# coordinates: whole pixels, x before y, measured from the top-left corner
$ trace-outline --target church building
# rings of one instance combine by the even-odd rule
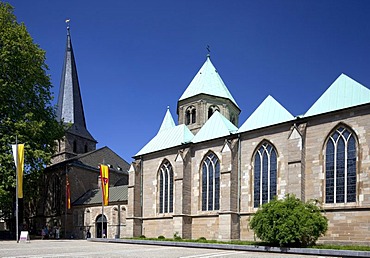
[[[126,228],[130,236],[157,237],[161,235],[170,238],[175,234],[185,239],[197,239],[201,237],[218,240],[255,240],[253,231],[249,227],[249,221],[260,206],[276,197],[283,198],[287,193],[294,194],[303,201],[314,199],[321,203],[329,222],[328,232],[319,241],[353,242],[362,243],[370,242],[370,90],[345,74],[341,74],[303,115],[297,116],[291,114],[270,94],[238,128],[240,108],[226,86],[208,55],[203,65],[178,100],[177,113],[177,126],[168,108],[158,132],[135,156],[129,172],[128,205]]]
[[[45,188],[39,217],[34,222],[36,228],[47,227],[51,230],[59,227],[63,238],[85,238],[89,234],[93,237],[101,237],[104,230],[107,237],[124,237],[127,197],[128,171],[130,165],[107,146],[96,149],[97,142],[87,129],[84,112],[76,65],[71,39],[69,26],[67,32],[67,42],[63,69],[58,101],[57,120],[63,122],[66,129],[64,138],[58,142],[57,151],[52,159],[52,164],[46,168],[44,176]],[[109,180],[110,190],[109,205],[104,207],[104,215],[102,211],[102,194],[100,184],[100,164],[107,164],[110,172]]]

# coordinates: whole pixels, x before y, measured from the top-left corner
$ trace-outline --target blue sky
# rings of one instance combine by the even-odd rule
[[[189,0],[185,1],[161,0],[112,1],[80,0],[50,1],[46,0],[18,1],[8,1],[15,9],[15,13],[19,22],[24,22],[34,40],[46,53],[55,99],[58,95],[66,41],[66,18],[71,19],[70,27],[88,129],[98,142],[98,147],[107,146],[128,161],[157,133],[168,106],[176,122],[176,109],[178,100],[205,60],[207,53],[206,46],[210,45],[212,61],[241,109],[240,126],[267,96],[271,95],[295,116],[305,113],[309,108],[340,74],[344,73],[369,88],[370,84],[370,1],[311,0],[257,1],[238,0],[234,1],[203,1]]]

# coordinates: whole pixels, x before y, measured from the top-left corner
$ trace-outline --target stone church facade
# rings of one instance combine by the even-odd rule
[[[275,197],[282,198],[287,194],[294,194],[304,201],[315,199],[321,203],[329,222],[328,232],[319,241],[369,243],[370,235],[370,90],[342,73],[304,115],[294,116],[272,97],[268,96],[241,126],[237,128],[240,109],[208,56],[206,61],[178,101],[178,125],[176,125],[168,109],[159,131],[135,156],[129,172],[128,203],[126,226],[130,236],[157,237],[161,235],[171,238],[175,234],[188,239],[206,238],[220,240],[254,240],[254,233],[249,227],[249,221],[260,205],[269,201]]]

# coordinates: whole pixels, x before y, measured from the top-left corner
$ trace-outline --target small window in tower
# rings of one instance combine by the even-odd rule
[[[213,105],[209,107],[208,112],[208,119],[212,116],[215,111],[219,111],[219,110],[218,106],[214,105]]]
[[[185,124],[187,125],[196,123],[196,108],[193,106],[191,106],[187,108],[185,112]]]
[[[76,141],[73,141],[73,152],[76,153],[77,153],[77,145]]]
[[[190,110],[188,109],[185,114],[185,124],[188,125],[190,124]]]
[[[192,123],[195,123],[196,121],[196,109],[194,108],[193,107],[191,116],[192,118]]]
[[[88,151],[88,147],[86,143],[84,147],[84,152],[87,153]]]
[[[231,114],[231,118],[230,121],[235,125],[236,125],[236,121],[235,116],[234,114]]]

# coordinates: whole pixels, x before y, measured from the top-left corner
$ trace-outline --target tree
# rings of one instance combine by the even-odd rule
[[[6,3],[0,2],[0,129],[0,210],[7,219],[12,214],[15,197],[15,168],[10,145],[15,143],[17,135],[18,143],[25,143],[25,149],[24,202],[34,212],[40,196],[42,177],[42,173],[45,167],[49,163],[56,146],[56,140],[63,136],[63,126],[56,121],[55,107],[51,105],[52,98],[50,77],[46,74],[48,68],[45,62],[45,52],[34,43],[24,24],[17,23],[12,6]]]
[[[309,201],[305,203],[300,200],[293,195],[287,194],[284,199],[280,200],[276,198],[268,203],[262,205],[250,221],[250,226],[254,231],[257,237],[263,241],[273,245],[302,247],[314,245],[318,238],[324,235],[328,227],[328,219],[322,214],[320,209],[315,201]]]

